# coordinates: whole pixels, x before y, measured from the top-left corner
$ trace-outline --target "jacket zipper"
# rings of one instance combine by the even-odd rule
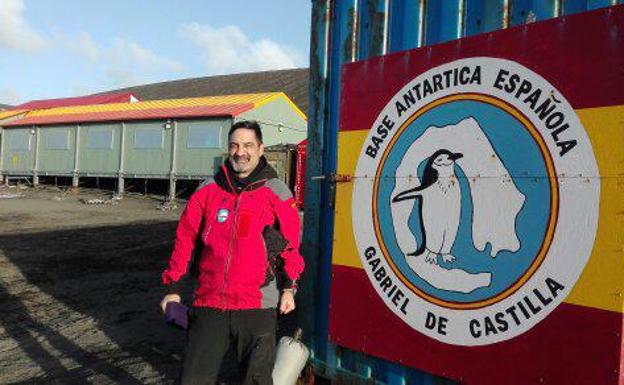
[[[222,308],[226,308],[225,294],[225,290],[227,282],[227,277],[233,249],[237,236],[238,212],[241,194],[246,191],[250,187],[258,183],[262,182],[262,183],[266,182],[266,179],[259,180],[251,183],[246,186],[242,189],[240,193],[236,193],[236,191],[230,180],[226,170],[224,170],[225,175],[228,183],[230,187],[235,194],[236,195],[235,202],[233,223],[229,245],[225,265],[223,282],[221,290],[221,302]]]
[[[233,222],[228,250],[228,252],[225,263],[223,283],[221,293],[221,300],[222,306],[224,309],[226,304],[225,297],[225,291],[227,280],[227,276],[229,271],[229,267],[233,250],[237,235],[238,213],[239,204],[240,200],[240,196],[238,193],[235,199],[235,203],[233,217]]]

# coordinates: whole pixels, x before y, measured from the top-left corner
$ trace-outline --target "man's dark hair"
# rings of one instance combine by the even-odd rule
[[[263,139],[262,132],[260,126],[256,121],[250,120],[243,120],[245,121],[240,121],[232,125],[228,133],[228,141],[231,136],[235,130],[242,128],[253,130],[258,141],[261,145],[263,143]]]

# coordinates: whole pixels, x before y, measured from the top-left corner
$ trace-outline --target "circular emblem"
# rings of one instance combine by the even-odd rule
[[[425,72],[405,85],[380,112],[365,141],[357,165],[353,193],[352,218],[356,242],[363,265],[372,284],[387,306],[415,330],[446,343],[461,345],[483,345],[505,340],[523,333],[540,322],[563,301],[576,282],[590,255],[597,227],[599,184],[589,182],[598,172],[591,144],[575,112],[562,95],[542,77],[516,62],[501,59],[478,57],[451,62]],[[578,222],[583,222],[583,232],[576,231]],[[370,203],[370,210],[361,210],[364,203]]]
[[[229,215],[229,210],[224,208],[220,208],[217,213],[217,219],[218,223],[224,223],[227,219]]]

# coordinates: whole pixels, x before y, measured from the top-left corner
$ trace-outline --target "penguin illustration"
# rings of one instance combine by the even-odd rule
[[[461,191],[455,175],[454,167],[455,161],[463,157],[462,153],[454,153],[445,149],[440,149],[432,154],[426,163],[420,185],[401,192],[392,199],[392,203],[415,199],[418,205],[420,216],[420,224],[423,234],[422,241],[416,251],[408,254],[410,256],[417,256],[425,254],[425,260],[433,265],[438,263],[437,257],[441,255],[445,262],[452,262],[456,259],[450,252],[455,240],[459,225],[461,210]]]

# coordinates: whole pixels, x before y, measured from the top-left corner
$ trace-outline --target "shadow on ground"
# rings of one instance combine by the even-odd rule
[[[0,251],[5,264],[0,282],[0,304],[4,313],[0,321],[7,337],[16,342],[19,347],[3,354],[13,355],[4,361],[18,366],[25,377],[19,380],[0,374],[0,383],[27,384],[82,384],[88,381],[93,383],[144,384],[172,384],[178,377],[183,352],[185,333],[166,324],[158,311],[158,304],[163,294],[160,283],[160,275],[168,260],[172,247],[176,221],[169,221],[116,226],[85,228],[0,236]],[[294,330],[296,316],[281,317],[279,334],[291,334]],[[192,288],[189,284],[183,297],[190,302]]]
[[[34,378],[25,378],[17,383],[48,383],[71,384],[89,381],[126,384],[173,383],[178,375],[185,334],[166,325],[156,309],[162,295],[159,279],[171,251],[176,221],[118,226],[64,230],[39,233],[0,236],[0,249],[9,268],[4,269],[0,290],[0,304],[4,313],[0,320],[7,336],[19,344],[14,353],[23,357],[10,357],[16,365],[44,369]],[[0,383],[6,383],[7,378],[0,373]],[[11,268],[17,272],[10,277]]]

